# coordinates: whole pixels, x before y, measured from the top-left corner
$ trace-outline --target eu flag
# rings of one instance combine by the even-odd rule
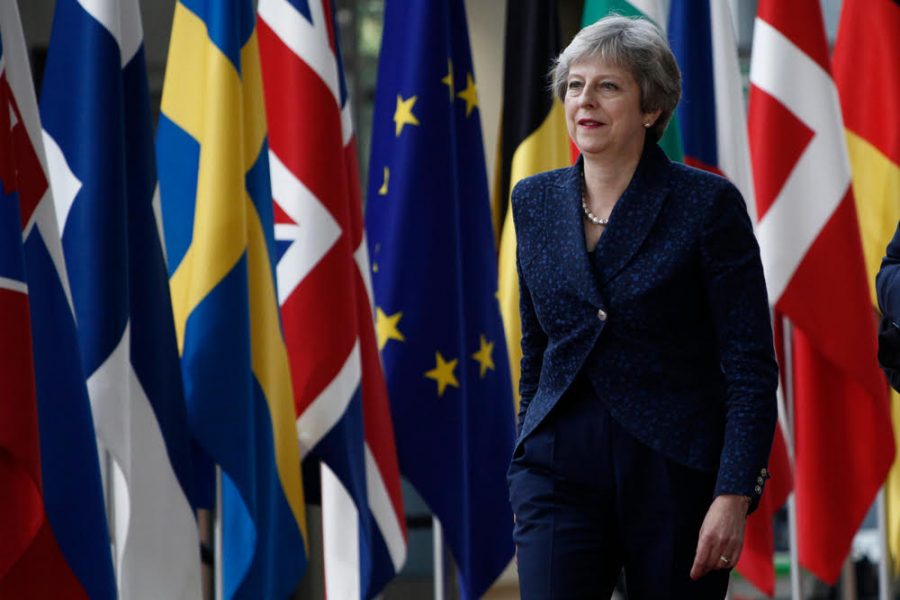
[[[514,441],[514,420],[509,368],[497,298],[497,267],[478,110],[478,96],[469,46],[463,1],[387,0],[374,115],[366,220],[372,265],[378,339],[388,381],[401,472],[420,493],[444,527],[447,543],[458,565],[463,598],[480,597],[513,557],[512,521],[505,476]]]

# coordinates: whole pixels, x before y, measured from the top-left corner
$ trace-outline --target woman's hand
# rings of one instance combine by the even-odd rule
[[[745,523],[750,499],[744,496],[724,494],[715,498],[707,513],[700,530],[697,549],[690,576],[694,581],[714,569],[728,569],[734,567],[738,561],[742,548]]]

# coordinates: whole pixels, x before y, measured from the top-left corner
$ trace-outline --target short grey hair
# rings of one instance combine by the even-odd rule
[[[653,142],[659,140],[671,118],[681,95],[681,75],[675,58],[665,37],[653,23],[645,19],[613,15],[601,19],[581,30],[554,62],[551,73],[553,92],[564,102],[567,89],[567,81],[570,69],[573,64],[589,58],[600,58],[630,72],[637,83],[641,93],[641,111],[646,112],[661,111],[660,118],[647,130]]]

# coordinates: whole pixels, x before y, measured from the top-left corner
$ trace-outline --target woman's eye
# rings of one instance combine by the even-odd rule
[[[578,81],[573,81],[568,84],[568,89],[571,90],[577,90],[581,89],[582,85],[582,83]]]
[[[614,83],[610,81],[606,81],[601,84],[602,89],[607,90],[614,90],[618,89],[618,86]]]

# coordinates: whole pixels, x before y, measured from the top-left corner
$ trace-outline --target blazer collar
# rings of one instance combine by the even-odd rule
[[[584,238],[581,199],[581,175],[584,160],[580,156],[575,165],[569,168],[560,182],[560,198],[564,203],[560,215],[565,221],[559,224],[563,233],[563,243],[571,247],[580,248],[576,259],[568,271],[578,283],[578,287],[583,290],[586,300],[598,302],[600,298],[598,284],[602,287],[619,273],[638,250],[654,224],[669,190],[667,173],[670,161],[656,143],[649,142],[644,145],[642,155],[631,181],[612,211],[608,225],[591,256],[587,251]]]

